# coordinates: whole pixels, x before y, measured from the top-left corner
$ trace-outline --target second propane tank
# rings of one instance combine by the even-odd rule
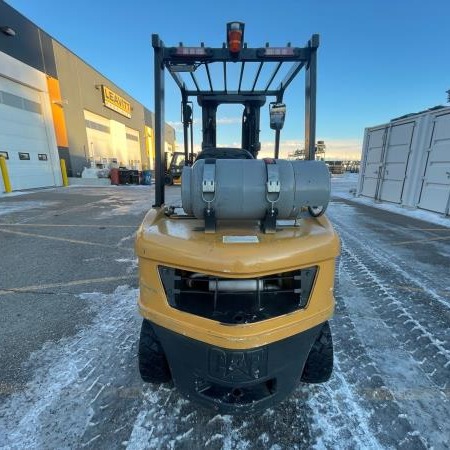
[[[297,160],[293,161],[279,160],[210,159],[196,161],[192,167],[185,166],[182,173],[182,206],[185,212],[198,218],[203,218],[205,209],[213,209],[217,219],[262,219],[268,209],[277,208],[277,218],[282,220],[299,218],[307,207],[320,207],[326,210],[330,197],[330,175],[326,164],[321,161]]]

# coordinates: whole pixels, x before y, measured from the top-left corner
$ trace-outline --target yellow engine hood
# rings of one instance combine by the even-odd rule
[[[260,230],[257,222],[219,222],[215,234],[205,234],[203,221],[194,218],[166,217],[163,208],[156,208],[149,211],[137,233],[136,242],[136,252],[139,257],[151,260],[164,265],[223,276],[238,277],[261,276],[279,271],[287,271],[316,264],[334,258],[339,254],[340,246],[338,237],[330,223],[325,216],[300,220],[297,226],[283,226],[274,234],[264,234]],[[225,242],[233,239],[239,243],[229,243]],[[252,241],[246,243],[238,241]]]

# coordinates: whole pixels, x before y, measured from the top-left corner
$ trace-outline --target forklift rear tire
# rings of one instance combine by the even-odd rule
[[[142,380],[151,383],[165,383],[171,381],[171,372],[163,349],[154,331],[150,322],[144,319],[142,324],[140,336],[138,357],[139,361],[139,369]]]
[[[318,336],[311,349],[303,370],[301,381],[307,383],[322,383],[328,381],[331,376],[333,368],[333,348],[332,337],[330,327],[328,322],[325,322]]]

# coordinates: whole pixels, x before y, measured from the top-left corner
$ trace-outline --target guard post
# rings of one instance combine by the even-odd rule
[[[0,168],[2,175],[5,189],[5,193],[9,193],[12,192],[12,189],[8,171],[6,160],[3,156],[0,155]]]
[[[67,173],[66,164],[64,159],[60,159],[61,175],[62,173],[63,186],[65,187],[69,186],[68,178]]]

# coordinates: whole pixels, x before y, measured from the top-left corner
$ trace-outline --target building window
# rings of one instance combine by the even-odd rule
[[[0,157],[4,157],[7,161],[9,159],[9,155],[7,151],[0,151]]]
[[[38,159],[41,161],[47,161],[48,159],[48,158],[47,154],[38,154]]]
[[[8,106],[14,107],[15,108],[24,109],[23,104],[23,98],[19,96],[12,94],[8,92],[3,91],[1,92],[2,96],[2,103]]]
[[[41,105],[38,103],[24,98],[23,100],[24,104],[24,109],[30,112],[36,113],[38,114],[42,114],[41,109]]]
[[[21,160],[30,160],[30,154],[28,153],[22,152],[18,152],[19,158]]]
[[[0,91],[0,102],[8,106],[39,114],[42,114],[41,105],[38,103],[16,95],[10,93],[5,91]]]
[[[135,135],[128,133],[126,133],[126,139],[134,141],[139,142],[139,137]]]
[[[96,130],[106,133],[110,133],[110,127],[108,127],[106,126],[90,120],[87,120],[86,118],[85,123],[87,128],[95,129]]]

